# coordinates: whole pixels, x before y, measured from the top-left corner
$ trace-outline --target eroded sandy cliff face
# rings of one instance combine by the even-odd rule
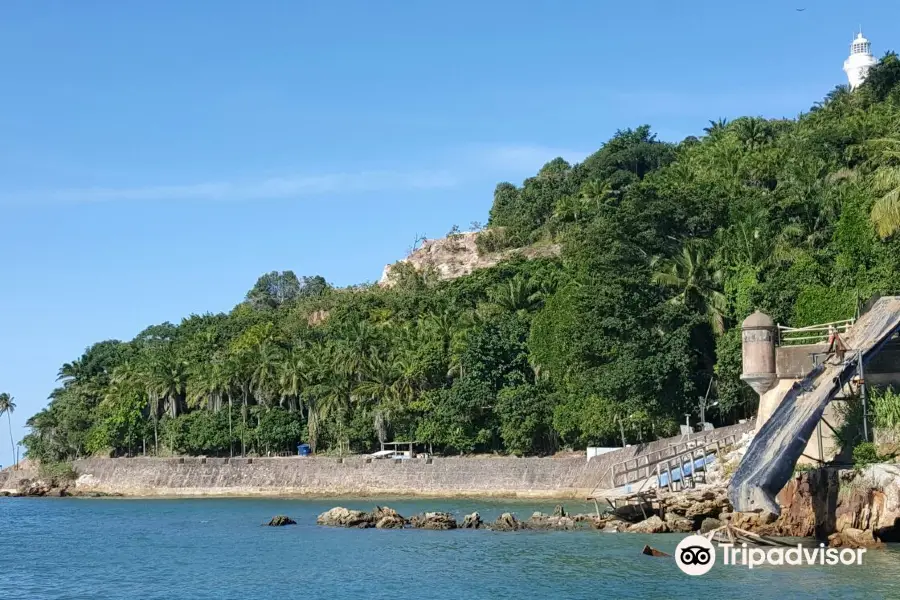
[[[514,257],[537,258],[559,256],[560,246],[556,244],[533,246],[479,255],[476,240],[482,232],[463,232],[442,238],[425,240],[422,245],[405,259],[385,266],[379,285],[386,286],[393,285],[393,273],[399,264],[410,264],[418,271],[433,269],[440,279],[452,279],[469,274],[477,269],[487,268]]]

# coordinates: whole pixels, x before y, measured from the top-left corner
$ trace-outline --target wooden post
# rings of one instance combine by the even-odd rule
[[[822,430],[821,418],[816,427],[819,461],[820,465],[824,464],[824,452]]]
[[[862,352],[858,350],[857,364],[863,408],[863,425],[864,441],[869,442],[868,423],[868,404],[867,391],[865,381],[865,377]]]

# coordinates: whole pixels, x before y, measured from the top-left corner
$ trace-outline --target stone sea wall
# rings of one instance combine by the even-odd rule
[[[358,456],[344,458],[306,457],[254,458],[94,458],[75,461],[74,467],[78,475],[76,490],[131,496],[203,496],[380,495],[535,497],[560,498],[585,498],[602,479],[608,479],[610,465],[643,453],[663,448],[680,438],[670,438],[606,453],[587,461],[583,456],[562,458],[461,457],[397,460],[374,459]],[[0,490],[15,488],[18,480],[35,477],[35,473],[23,470],[0,472]],[[752,430],[753,422],[707,432],[717,438]]]

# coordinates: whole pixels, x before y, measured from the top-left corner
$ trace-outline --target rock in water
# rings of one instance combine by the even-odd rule
[[[534,515],[527,522],[522,524],[524,528],[540,530],[572,530],[578,528],[578,524],[575,519],[565,516],[545,516],[541,514]]]
[[[461,523],[461,528],[466,529],[479,529],[484,527],[484,524],[478,512],[473,513],[465,516],[462,525]]]
[[[626,529],[628,533],[665,533],[668,531],[668,527],[664,521],[658,516],[655,515],[639,523],[632,525]]]
[[[433,530],[445,530],[456,529],[458,525],[455,519],[451,514],[443,512],[428,512],[421,515],[416,515],[410,519],[410,523],[413,527],[417,528]]]
[[[276,527],[280,526],[296,525],[295,521],[289,517],[284,515],[277,515],[270,520],[266,525]]]
[[[342,507],[335,507],[318,516],[317,520],[317,524],[326,526],[356,528],[365,528],[374,527],[375,521],[373,516],[363,511],[352,510]]]
[[[724,523],[718,519],[709,517],[703,520],[700,527],[700,533],[705,534],[715,529],[722,527]]]
[[[491,524],[490,528],[495,531],[516,531],[524,528],[524,525],[511,513],[504,513]]]
[[[376,528],[381,529],[403,529],[407,524],[407,520],[393,509],[388,507],[381,507],[377,506],[372,513]]]
[[[655,557],[671,557],[671,555],[651,547],[649,545],[645,545],[642,550],[642,554]]]
[[[694,531],[694,522],[690,519],[685,518],[671,512],[667,512],[665,515],[665,522],[669,531],[676,533],[689,533]]]
[[[863,530],[852,528],[846,528],[840,532],[834,533],[828,536],[829,547],[834,548],[847,548],[851,549],[868,548],[880,548],[885,547],[883,543],[876,540],[873,535],[871,530]]]
[[[568,516],[563,506],[561,505],[556,505],[553,515],[555,517],[566,517]]]

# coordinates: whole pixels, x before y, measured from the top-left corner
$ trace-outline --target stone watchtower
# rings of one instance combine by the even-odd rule
[[[776,343],[775,336],[776,325],[770,317],[757,310],[742,322],[742,373],[740,378],[749,385],[761,396],[773,387],[777,380],[775,347]]]

